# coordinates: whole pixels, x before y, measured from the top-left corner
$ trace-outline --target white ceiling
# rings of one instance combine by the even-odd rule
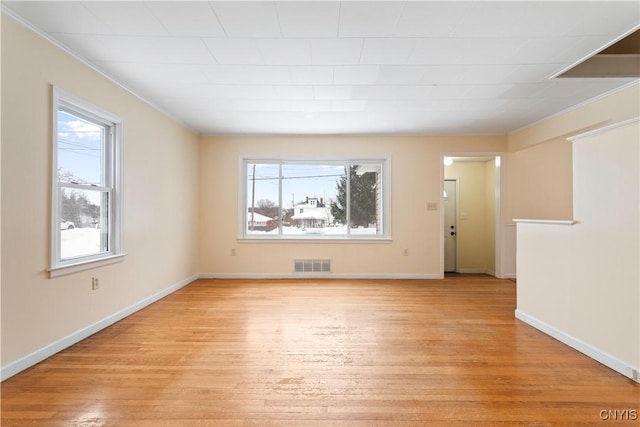
[[[598,51],[640,24],[640,1],[621,2],[607,1],[532,2],[328,1],[188,2],[184,1],[120,2],[32,2],[2,1],[3,9],[52,39],[155,106],[201,134],[504,134],[636,80],[631,78],[585,79],[548,79],[552,75]]]

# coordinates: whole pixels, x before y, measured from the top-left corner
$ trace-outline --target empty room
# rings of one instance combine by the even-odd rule
[[[1,1],[1,269],[0,426],[24,426],[487,426],[638,425],[640,404],[640,1],[347,1]]]

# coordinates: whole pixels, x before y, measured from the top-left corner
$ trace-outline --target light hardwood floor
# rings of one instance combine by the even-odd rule
[[[210,426],[374,426],[607,425],[622,424],[637,425],[638,420],[604,420],[602,411],[640,411],[640,386],[514,318],[516,283],[486,277],[458,277],[429,281],[313,280],[200,280],[3,383],[1,426],[142,426],[149,427]]]

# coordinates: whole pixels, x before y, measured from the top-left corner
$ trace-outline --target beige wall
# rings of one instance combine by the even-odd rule
[[[514,218],[557,219],[572,219],[572,148],[567,138],[601,126],[621,121],[638,116],[640,108],[640,86],[636,84],[629,87],[520,130],[508,135],[509,152],[505,158],[504,189],[504,208],[503,223],[508,223]]]
[[[640,148],[640,123],[635,122],[577,139],[574,144],[575,167],[574,176],[574,200],[576,225],[518,223],[518,280],[517,313],[520,318],[586,353],[625,375],[633,377],[631,369],[640,370]]]
[[[2,366],[9,364],[184,280],[197,273],[197,172],[198,138],[193,134],[2,14],[2,313]],[[124,249],[128,254],[121,263],[51,279],[47,276],[50,248],[50,210],[52,141],[51,130],[52,104],[51,85],[55,85],[124,118],[124,218]],[[100,290],[91,291],[91,276],[100,277]]]
[[[485,265],[488,273],[495,274],[496,264],[495,250],[496,240],[496,162],[494,158],[484,163],[485,171],[485,217],[484,236],[486,244],[484,249],[485,257]]]
[[[485,273],[494,274],[495,266],[495,160],[489,161],[459,161],[445,167],[445,178],[457,179],[458,187],[457,257],[457,271],[461,273]]]
[[[441,203],[442,152],[500,152],[506,149],[506,137],[248,137],[211,137],[202,139],[200,150],[200,271],[219,276],[257,276],[261,277],[290,275],[293,271],[293,258],[329,258],[333,260],[333,273],[337,275],[380,277],[438,277],[441,273],[441,222],[440,211],[427,211],[427,204],[431,202]],[[340,157],[387,157],[391,159],[391,219],[392,241],[381,243],[330,242],[296,243],[241,241],[237,239],[239,162],[242,156],[321,158],[329,155]],[[236,248],[236,256],[231,255],[231,248]],[[409,256],[403,255],[405,249],[409,250]],[[484,193],[484,178],[481,184]]]

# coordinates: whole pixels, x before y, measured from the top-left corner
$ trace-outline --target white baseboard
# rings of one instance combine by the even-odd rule
[[[515,317],[546,334],[571,347],[580,352],[606,366],[636,382],[640,382],[639,374],[640,368],[632,366],[580,340],[557,329],[550,325],[524,313],[516,308],[515,313]]]
[[[328,273],[320,274],[298,273],[206,273],[201,273],[198,278],[205,279],[308,279],[359,279],[386,280],[399,279],[408,280],[415,279],[420,280],[439,279],[443,279],[444,275],[432,274],[406,274],[402,273],[394,274],[371,274],[367,273],[363,274],[355,273],[338,274]]]
[[[177,283],[128,307],[58,340],[0,368],[0,381],[3,381],[69,347],[105,328],[153,303],[198,279],[198,275],[196,274]]]
[[[495,272],[493,270],[485,269],[462,268],[458,269],[457,273],[462,274],[485,274],[493,276],[495,276]]]

